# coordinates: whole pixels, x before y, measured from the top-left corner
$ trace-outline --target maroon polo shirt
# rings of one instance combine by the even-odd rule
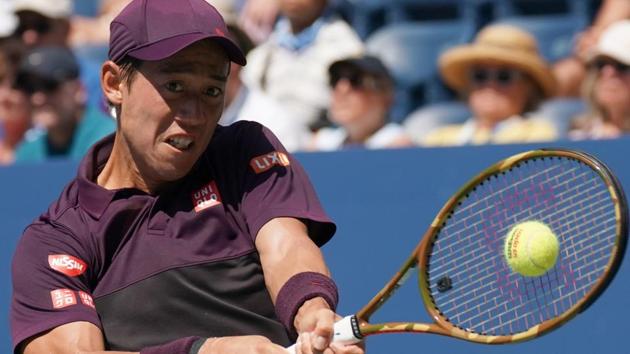
[[[103,331],[108,350],[135,350],[188,336],[262,335],[279,344],[289,345],[285,330],[275,317],[274,308],[264,282],[261,264],[254,244],[257,233],[266,222],[277,217],[294,217],[305,221],[314,242],[320,246],[332,237],[335,227],[325,213],[304,170],[267,129],[253,122],[240,122],[227,127],[218,127],[208,148],[187,176],[156,196],[134,189],[106,190],[95,183],[111,152],[114,140],[111,136],[96,144],[80,165],[78,174],[46,212],[25,229],[17,247],[12,266],[13,293],[10,318],[14,349],[27,338],[68,322],[85,321],[93,323]]]

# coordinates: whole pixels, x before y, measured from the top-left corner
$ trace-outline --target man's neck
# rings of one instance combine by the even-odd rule
[[[125,144],[121,143],[122,139],[119,132],[117,132],[111,153],[103,169],[97,177],[97,184],[106,189],[110,190],[126,188],[133,188],[141,190],[148,193],[152,193],[152,189],[142,176],[128,148]]]

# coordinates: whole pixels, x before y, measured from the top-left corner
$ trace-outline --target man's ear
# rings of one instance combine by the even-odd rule
[[[104,62],[101,69],[101,85],[103,92],[104,96],[112,105],[117,106],[121,105],[122,101],[122,91],[121,91],[123,84],[121,74],[121,70],[119,66],[113,62],[108,60],[109,61]]]

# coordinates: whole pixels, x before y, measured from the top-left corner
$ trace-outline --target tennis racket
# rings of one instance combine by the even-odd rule
[[[579,151],[542,149],[521,153],[496,163],[471,180],[446,202],[411,255],[384,288],[356,313],[336,323],[333,340],[345,344],[355,343],[370,335],[407,332],[440,334],[478,343],[499,344],[518,342],[538,337],[557,328],[590,306],[604,290],[613,278],[620,265],[627,242],[627,204],[620,183],[605,165],[592,156]],[[555,266],[543,275],[536,277],[525,277],[512,271],[505,261],[503,249],[505,237],[513,225],[528,220],[538,220],[548,225],[558,237],[561,249]],[[421,296],[433,323],[391,322],[370,324],[369,319],[417,269]],[[287,349],[295,354],[295,345]]]

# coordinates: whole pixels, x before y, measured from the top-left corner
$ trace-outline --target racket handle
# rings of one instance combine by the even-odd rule
[[[332,340],[334,342],[347,345],[356,343],[360,342],[363,336],[361,334],[359,330],[358,320],[355,315],[351,315],[345,317],[334,324],[334,332]],[[296,344],[286,348],[289,354],[296,354]]]

